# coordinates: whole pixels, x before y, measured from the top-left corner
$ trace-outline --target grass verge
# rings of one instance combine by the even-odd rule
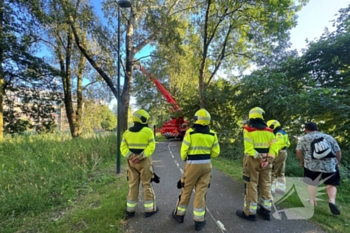
[[[128,186],[123,169],[120,175],[115,175],[115,168],[114,164],[110,164],[109,166],[94,173],[90,180],[88,192],[78,198],[74,201],[68,202],[67,206],[59,206],[50,210],[45,211],[35,216],[31,216],[26,214],[12,217],[7,220],[2,227],[2,232],[15,232],[11,230],[17,227],[16,233],[33,232],[67,233],[80,232],[89,233],[102,232],[107,233],[109,232],[120,233],[124,232],[125,204],[125,197],[127,193]]]
[[[95,199],[99,201],[99,194],[103,198],[114,198],[110,196],[103,197],[102,192],[105,184],[112,195],[117,195],[123,181],[115,179],[116,138],[116,134],[92,135],[88,137],[72,139],[64,135],[58,134],[42,135],[20,136],[6,139],[1,143],[0,166],[0,233],[25,232],[53,232],[59,221],[56,221],[54,225],[48,223],[48,215],[61,216],[63,212],[66,213],[65,208],[73,208],[83,197],[98,193]],[[107,202],[106,207],[120,208]],[[98,217],[98,212],[93,218],[104,218],[104,214]],[[51,226],[51,228],[44,228],[40,226],[42,221],[44,226]],[[82,218],[72,216],[71,221]],[[108,211],[107,215],[111,213],[116,215],[116,211]],[[71,232],[80,231],[76,226]],[[93,211],[105,208],[100,201],[101,207]],[[70,232],[69,230],[58,230],[58,232]],[[121,163],[125,165],[125,160],[121,157]],[[83,226],[87,221],[82,221]],[[57,219],[61,217],[51,217]],[[115,188],[111,188],[114,184]]]
[[[337,216],[331,214],[328,205],[328,199],[326,194],[320,197],[323,201],[319,201],[314,213],[310,221],[315,223],[323,229],[328,232],[335,233],[346,233],[350,232],[350,224],[348,220],[350,219],[350,212],[348,211],[350,208],[350,183],[348,179],[343,179],[341,186],[338,187],[337,204],[341,211],[341,215]],[[242,159],[233,160],[219,157],[218,159],[213,159],[212,162],[214,167],[238,181],[243,183],[242,174]],[[286,171],[286,176],[295,176],[294,172],[302,175],[302,170],[298,165],[295,154],[290,153],[288,157]],[[280,207],[283,208],[291,208],[300,203],[300,200],[297,199],[298,197],[287,198]],[[340,171],[344,173],[347,171]],[[343,175],[346,177],[346,174]],[[294,169],[298,169],[297,171]]]

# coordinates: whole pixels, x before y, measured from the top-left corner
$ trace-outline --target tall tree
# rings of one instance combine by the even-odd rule
[[[247,61],[254,61],[256,54],[267,54],[281,47],[286,47],[286,43],[289,38],[288,30],[296,25],[296,13],[307,0],[302,0],[296,5],[294,1],[285,0],[281,1],[266,1],[262,0],[242,1],[223,1],[203,0],[194,10],[193,23],[196,30],[201,39],[201,43],[197,50],[197,55],[201,58],[199,66],[199,97],[201,106],[205,107],[205,90],[222,65],[227,69],[241,69],[247,66]]]
[[[135,54],[141,51],[147,45],[153,42],[160,41],[170,41],[178,38],[178,34],[175,30],[177,26],[177,18],[173,16],[181,11],[180,4],[183,7],[191,1],[167,1],[131,1],[132,6],[128,15],[123,13],[122,19],[127,21],[125,29],[125,44],[126,50],[125,65],[123,62],[124,78],[123,90],[121,93],[121,130],[124,131],[127,126],[128,113],[134,66],[138,64],[138,61],[135,61]],[[110,52],[111,57],[118,53],[116,44],[117,30],[115,19],[119,7],[117,1],[105,0],[104,5],[105,14],[109,17],[109,29],[100,27],[99,41],[104,41],[104,44]],[[75,33],[77,27],[74,23],[71,16],[69,21],[75,36],[76,43],[87,59],[105,81],[111,89],[116,98],[118,98],[118,90],[116,90],[113,79],[103,67],[102,63],[97,61],[96,57],[92,56],[91,52],[81,44],[81,39],[77,33]]]
[[[11,104],[10,99],[6,97],[7,88],[10,88],[12,93],[17,88],[26,88],[26,86],[36,86],[40,90],[48,89],[56,85],[49,85],[52,78],[58,74],[53,67],[49,66],[47,62],[36,55],[38,51],[38,38],[40,26],[38,16],[31,13],[37,10],[38,0],[34,0],[30,2],[19,0],[12,1],[2,0],[0,6],[1,29],[0,32],[0,60],[1,64],[0,81],[0,119],[0,139],[3,135],[4,122],[3,118],[8,112],[5,114],[3,105],[4,101]],[[25,104],[20,107],[26,108]],[[12,123],[16,120],[11,118]]]
[[[89,8],[89,3],[85,1],[63,0],[40,0],[39,10],[33,13],[38,15],[43,15],[41,19],[41,23],[46,33],[41,39],[45,44],[48,51],[52,52],[52,58],[51,62],[58,64],[63,90],[65,110],[67,116],[72,137],[79,137],[82,132],[81,123],[82,125],[83,97],[83,77],[89,75],[90,71],[87,66],[85,57],[76,46],[72,29],[68,21],[70,20],[79,27],[74,31],[81,39],[80,43],[85,47],[89,47],[91,43],[89,45],[87,38],[87,32],[91,17],[93,17]],[[98,47],[93,47],[97,49]]]

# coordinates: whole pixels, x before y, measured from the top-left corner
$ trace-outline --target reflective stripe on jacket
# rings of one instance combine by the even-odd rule
[[[150,157],[153,153],[156,147],[156,145],[153,131],[149,128],[148,127],[144,127],[138,132],[132,132],[128,130],[125,131],[123,135],[121,144],[120,148],[122,156],[126,157],[126,158],[133,153],[138,154],[142,153],[143,151],[144,157]]]
[[[260,153],[264,153],[272,155],[276,157],[278,154],[278,146],[277,141],[273,132],[270,128],[266,127],[267,128],[261,129],[253,128],[249,126],[245,126],[247,127],[244,127],[244,153],[250,156],[256,157]]]
[[[278,150],[282,150],[286,149],[290,146],[290,142],[288,136],[288,135],[285,131],[281,130],[278,130],[275,135],[276,135],[277,142],[278,146]]]
[[[216,133],[211,129],[209,133],[204,133],[196,132],[191,128],[186,131],[186,133],[184,137],[181,148],[181,160],[185,160],[190,158],[195,160],[196,156],[205,159],[217,157],[220,153],[220,148],[217,137]]]

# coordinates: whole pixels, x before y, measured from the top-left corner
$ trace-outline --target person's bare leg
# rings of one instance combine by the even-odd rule
[[[331,203],[335,204],[336,194],[337,194],[337,190],[336,186],[328,185],[326,187],[326,191],[329,198],[329,203]]]
[[[315,206],[317,205],[316,200],[317,186],[314,186],[308,185],[308,189],[310,200],[310,204]]]

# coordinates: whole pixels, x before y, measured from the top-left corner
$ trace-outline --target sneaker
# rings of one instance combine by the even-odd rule
[[[236,215],[240,217],[251,221],[255,221],[256,219],[256,215],[248,215],[248,216],[244,213],[245,212],[241,210],[237,210],[236,213]]]
[[[157,206],[155,211],[149,212],[145,212],[145,217],[149,217],[155,214],[159,211],[159,207]]]
[[[183,223],[184,221],[184,216],[180,216],[175,214],[175,211],[172,212],[172,217],[179,223]]]
[[[268,211],[262,208],[259,208],[257,211],[258,214],[262,216],[265,220],[270,221],[271,215],[271,211]]]
[[[329,205],[330,210],[332,214],[336,215],[340,215],[340,211],[337,206],[337,205],[332,203],[328,203]]]
[[[203,229],[202,228],[206,225],[206,221],[205,220],[201,222],[195,221],[195,231],[199,231]]]

